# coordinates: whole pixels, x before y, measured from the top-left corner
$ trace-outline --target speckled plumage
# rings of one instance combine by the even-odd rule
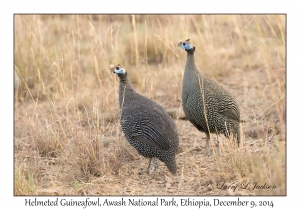
[[[173,120],[161,106],[155,102],[137,93],[131,85],[127,77],[127,73],[118,74],[120,79],[119,92],[119,99],[121,116],[120,123],[124,134],[129,143],[143,156],[151,158],[157,158],[165,163],[171,173],[175,174],[177,168],[176,166],[175,153],[178,147],[178,136],[176,124]]]
[[[182,97],[182,103],[183,109],[187,118],[199,131],[205,132],[207,139],[206,149],[209,150],[209,141],[210,137],[209,133],[221,133],[228,137],[231,133],[237,139],[238,145],[240,140],[240,132],[239,127],[240,117],[240,113],[238,105],[235,99],[221,86],[212,80],[203,75],[198,69],[195,64],[194,56],[195,48],[186,40],[184,45],[182,41],[178,44],[187,51],[187,59],[183,78]],[[190,45],[187,48],[186,45]]]

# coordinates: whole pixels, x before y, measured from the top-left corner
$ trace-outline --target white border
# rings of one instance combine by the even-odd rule
[[[285,207],[298,206],[299,199],[298,192],[300,188],[298,179],[299,175],[299,153],[298,149],[299,142],[298,138],[299,112],[300,108],[299,103],[298,94],[299,74],[300,51],[299,40],[299,11],[297,5],[286,1],[259,1],[255,0],[249,1],[196,1],[166,2],[154,0],[146,2],[142,1],[80,1],[82,2],[57,0],[45,1],[9,1],[1,4],[1,29],[0,33],[1,51],[1,65],[0,76],[1,80],[0,84],[1,98],[1,143],[1,186],[0,194],[1,200],[0,204],[2,209],[11,209],[17,207],[17,209],[23,209],[27,208],[24,204],[26,197],[13,197],[13,92],[13,14],[16,13],[170,13],[174,14],[183,13],[261,13],[287,13],[287,95],[288,99],[287,110],[287,162],[287,196],[264,197],[260,196],[252,197],[241,197],[241,199],[257,201],[262,200],[273,200],[275,204],[274,209],[282,209]],[[212,200],[216,198],[224,200],[234,200],[239,197],[198,197],[201,199]],[[85,199],[85,197],[67,197],[68,199],[81,200]],[[108,197],[116,200],[122,198],[118,196]],[[140,197],[144,199],[153,199],[156,197]],[[181,197],[175,197],[179,204]],[[72,209],[84,209],[81,207],[72,207]],[[38,197],[41,199],[48,200],[48,197]],[[59,207],[59,209],[66,209],[66,207]],[[55,197],[49,197],[51,200]],[[92,209],[91,206],[86,209]]]

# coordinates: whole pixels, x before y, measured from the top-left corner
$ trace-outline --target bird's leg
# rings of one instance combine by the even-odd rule
[[[197,138],[195,138],[193,148],[196,148],[197,146]]]
[[[148,169],[148,173],[151,174],[155,171],[157,170],[158,166],[158,165],[157,161],[155,157],[151,157],[149,163]]]
[[[205,133],[206,135],[206,147],[205,154],[208,156],[210,156],[210,149],[211,151],[210,144],[210,134],[209,133]]]
[[[240,147],[240,132],[238,131],[236,139],[237,138],[236,142],[237,140],[237,146]]]
[[[218,137],[215,141],[215,144],[217,148],[217,152],[219,156],[220,155],[219,142]]]

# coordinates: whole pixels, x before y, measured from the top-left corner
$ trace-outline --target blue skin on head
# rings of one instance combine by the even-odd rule
[[[114,69],[114,73],[118,74],[119,75],[123,75],[125,72],[126,71],[122,68],[118,66],[117,65]]]
[[[182,42],[181,45],[182,48],[186,50],[190,50],[194,48],[193,47],[192,45],[185,42]]]

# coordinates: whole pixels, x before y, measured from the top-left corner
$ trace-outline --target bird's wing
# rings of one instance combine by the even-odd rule
[[[223,112],[218,112],[221,114],[224,116],[225,116],[234,120],[238,121],[240,120],[239,117],[238,113],[237,113],[234,111],[230,109],[226,109],[228,110],[224,110]]]
[[[163,145],[158,144],[154,141],[153,140],[141,135],[138,135],[130,137],[142,143],[152,146],[156,148],[165,149],[165,148],[161,146]]]
[[[218,106],[216,107],[216,111],[222,115],[237,121],[240,121],[240,117],[239,110],[238,106],[236,102],[230,95],[228,91],[214,81],[204,77],[204,86],[210,90],[210,91],[207,92],[208,96],[206,97],[212,97],[216,99],[218,103]]]
[[[222,115],[237,121],[240,121],[240,118],[239,109],[235,101],[233,100],[228,100],[226,101],[222,101],[220,104],[218,111]],[[227,104],[223,106],[221,104]]]

